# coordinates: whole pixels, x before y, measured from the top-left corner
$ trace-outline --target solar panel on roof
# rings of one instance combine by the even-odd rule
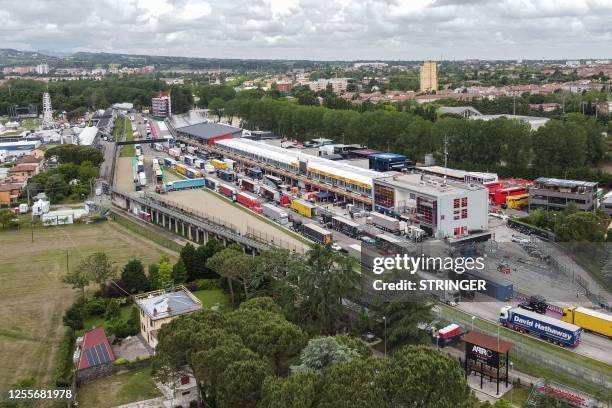
[[[107,349],[104,344],[98,344],[96,347],[99,356],[102,364],[110,362],[111,360],[109,355]]]
[[[100,361],[94,348],[92,347],[91,347],[86,349],[86,354],[89,365],[89,366],[93,366],[101,364],[100,363]]]

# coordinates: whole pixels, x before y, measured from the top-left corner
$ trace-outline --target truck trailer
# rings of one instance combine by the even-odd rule
[[[361,225],[351,220],[339,216],[335,216],[331,218],[332,228],[340,232],[353,238],[356,238],[361,235],[362,229]]]
[[[224,170],[228,168],[228,167],[227,163],[221,160],[215,159],[210,160],[210,162],[211,165],[218,169],[222,169]]]
[[[182,190],[203,188],[205,185],[205,178],[193,178],[195,179],[178,180],[166,183],[166,191],[170,192],[171,191],[178,191]]]
[[[221,184],[221,182],[218,186],[218,192],[234,201],[236,201],[237,195],[237,190],[234,188],[226,184]]]
[[[570,306],[564,308],[561,319],[565,322],[576,325],[587,331],[593,332],[605,336],[612,338],[612,316],[603,312],[598,311],[582,307]]]
[[[306,217],[311,218],[317,214],[316,207],[315,205],[304,200],[295,199],[291,201],[291,207],[293,210]]]
[[[252,210],[254,210],[260,206],[259,198],[255,196],[243,191],[244,192],[239,192],[236,197],[236,201]]]
[[[279,224],[284,225],[288,225],[288,216],[287,212],[283,209],[277,207],[269,203],[262,205],[263,215]]]
[[[485,289],[479,291],[479,292],[496,299],[502,301],[506,301],[510,300],[513,296],[513,283],[500,279],[495,279],[478,274],[473,270],[469,272],[465,272],[463,275],[459,275],[460,277],[464,277],[464,279],[477,279],[485,281]]]
[[[500,312],[499,322],[506,327],[525,333],[531,334],[549,342],[563,346],[574,347],[579,344],[582,329],[578,326],[546,315],[542,315],[537,313],[516,307],[508,306],[504,306]]]
[[[394,233],[398,233],[400,230],[400,222],[398,219],[376,212],[372,212],[370,215],[371,219],[371,223],[381,229]]]
[[[302,233],[308,238],[315,242],[323,245],[327,245],[332,243],[332,233],[322,228],[315,224],[304,224],[302,227]]]
[[[146,186],[146,174],[144,172],[140,172],[139,175],[139,185],[142,187]]]

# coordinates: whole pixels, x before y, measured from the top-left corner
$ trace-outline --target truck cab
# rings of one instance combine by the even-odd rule
[[[510,317],[509,312],[511,308],[512,310],[512,306],[505,306],[501,308],[499,318],[499,322],[503,324],[504,324],[509,321]]]

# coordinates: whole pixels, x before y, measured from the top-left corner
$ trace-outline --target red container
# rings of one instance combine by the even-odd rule
[[[220,184],[218,188],[219,193],[220,193],[228,197],[233,199],[234,195],[236,194],[236,190],[233,188],[224,184]]]
[[[257,197],[245,192],[241,192],[237,194],[237,202],[238,202],[252,209],[252,208],[259,207],[260,205],[259,199]]]
[[[438,332],[439,337],[442,339],[446,339],[461,335],[460,334],[460,327],[456,324],[451,324],[441,329]]]

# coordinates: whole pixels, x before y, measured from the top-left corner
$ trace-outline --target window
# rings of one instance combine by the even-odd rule
[[[454,199],[454,208],[459,208],[460,206],[460,199]]]
[[[463,207],[467,207],[468,203],[468,199],[467,197],[463,197],[461,200],[461,206]]]
[[[468,216],[468,212],[467,208],[465,208],[461,210],[461,217],[462,219],[466,219]]]

